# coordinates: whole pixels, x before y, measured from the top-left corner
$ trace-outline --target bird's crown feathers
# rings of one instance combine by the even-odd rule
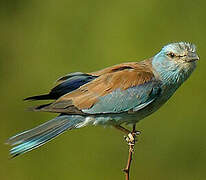
[[[194,53],[196,52],[196,46],[194,44],[186,42],[178,42],[176,43],[172,43],[167,45],[163,47],[162,51],[167,53],[172,52],[176,54],[184,54],[189,52]]]

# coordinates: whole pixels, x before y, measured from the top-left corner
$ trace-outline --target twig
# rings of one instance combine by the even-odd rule
[[[122,170],[125,172],[125,176],[126,180],[129,180],[130,174],[130,169],[131,165],[134,152],[135,141],[136,135],[136,125],[133,125],[133,129],[131,133],[132,137],[133,137],[133,141],[131,142],[129,142],[129,152],[126,168]]]

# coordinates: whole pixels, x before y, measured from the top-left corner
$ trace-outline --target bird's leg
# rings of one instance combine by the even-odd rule
[[[137,130],[133,131],[126,136],[125,139],[130,147],[130,145],[134,145],[137,140],[136,137],[138,135],[140,135],[140,131],[135,131]]]
[[[129,146],[130,145],[134,145],[134,144],[136,140],[135,141],[136,136],[140,134],[140,132],[135,130],[133,125],[133,131],[132,132],[129,130],[119,125],[114,125],[115,128],[125,133],[127,136],[124,136],[125,139]]]
[[[127,135],[131,133],[131,131],[119,125],[114,125],[115,128],[123,132]]]

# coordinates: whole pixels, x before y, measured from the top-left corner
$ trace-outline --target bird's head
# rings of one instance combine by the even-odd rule
[[[152,64],[156,71],[162,74],[171,75],[175,75],[175,76],[179,73],[183,74],[184,75],[191,74],[191,72],[195,69],[196,65],[196,61],[200,59],[199,58],[196,52],[196,48],[194,44],[189,43],[185,42],[179,42],[177,43],[172,43],[167,45],[163,47],[159,53],[154,56]]]
[[[163,55],[167,60],[174,61],[172,62],[180,64],[183,63],[187,63],[194,62],[199,59],[198,55],[196,53],[196,48],[194,44],[184,42],[180,42],[178,43],[172,43],[167,45],[162,48],[162,49],[160,53],[162,57]]]

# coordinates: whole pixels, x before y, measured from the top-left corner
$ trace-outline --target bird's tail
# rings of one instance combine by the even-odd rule
[[[61,115],[47,122],[32,129],[23,132],[16,135],[12,137],[7,140],[7,144],[14,146],[10,151],[11,157],[15,157],[22,154],[32,150],[44,144],[57,136],[61,134],[68,129],[72,129],[78,127],[78,124],[82,123],[86,119],[82,116],[76,115]]]

